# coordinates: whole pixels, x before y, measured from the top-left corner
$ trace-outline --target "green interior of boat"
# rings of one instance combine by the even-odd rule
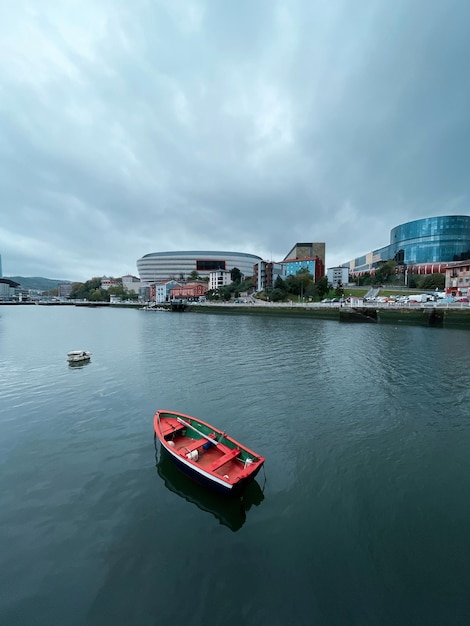
[[[186,427],[186,436],[196,440],[200,440],[202,435],[209,436],[214,433],[214,430],[204,424],[198,423],[193,424],[191,418],[188,418],[181,416],[181,420],[190,425],[189,427]],[[223,444],[230,449],[234,449],[235,445],[223,435],[216,433],[216,438],[213,440]],[[248,458],[254,458],[250,454],[241,449],[236,457],[243,462]],[[162,417],[176,417],[172,414],[162,414]]]

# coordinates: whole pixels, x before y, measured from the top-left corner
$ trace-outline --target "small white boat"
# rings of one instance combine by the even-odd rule
[[[67,360],[69,363],[73,363],[84,362],[89,361],[91,357],[91,352],[80,350],[74,350],[76,351],[72,351],[68,352],[67,356]]]

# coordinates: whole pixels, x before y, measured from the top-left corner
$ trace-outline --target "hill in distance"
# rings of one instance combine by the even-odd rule
[[[70,283],[74,281],[67,280],[51,279],[41,277],[4,276],[4,278],[14,281],[18,283],[25,289],[30,289],[44,291],[48,291],[55,288],[60,284]]]

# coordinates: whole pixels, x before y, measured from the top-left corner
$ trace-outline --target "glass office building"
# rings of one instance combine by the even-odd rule
[[[296,275],[300,270],[307,270],[314,278],[316,275],[316,264],[318,259],[299,259],[295,260],[286,260],[282,262],[283,267],[284,269],[285,277],[292,275]]]
[[[350,272],[355,273],[370,271],[377,267],[380,262],[394,260],[403,265],[412,266],[430,265],[430,271],[441,271],[436,266],[441,264],[470,258],[470,216],[457,215],[459,216],[443,216],[426,218],[405,223],[392,229],[390,233],[390,241],[389,245],[357,258],[349,262]]]

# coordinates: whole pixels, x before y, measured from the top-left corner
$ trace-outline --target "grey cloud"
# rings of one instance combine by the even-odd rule
[[[92,275],[134,272],[136,258],[157,250],[212,248],[241,250],[280,259],[297,239],[325,240],[329,266],[386,244],[390,228],[402,222],[430,215],[468,212],[469,102],[467,33],[470,5],[464,1],[330,2],[241,2],[237,3],[156,1],[81,3],[80,9],[45,1],[16,3],[0,26],[6,42],[0,65],[0,177],[3,207],[0,246],[5,273],[70,277],[84,280]]]

